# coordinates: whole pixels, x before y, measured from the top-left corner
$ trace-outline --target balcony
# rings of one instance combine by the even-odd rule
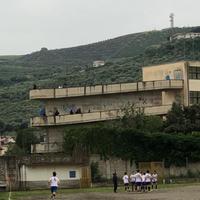
[[[30,123],[32,127],[51,126],[62,125],[77,124],[93,122],[102,121],[113,120],[123,116],[123,112],[119,109],[120,110],[112,110],[95,112],[78,114],[68,115],[53,116],[41,117],[35,117],[31,118],[31,122]],[[148,115],[164,115],[171,109],[171,105],[162,105],[164,106],[159,106],[145,107],[141,108],[143,109],[145,114]]]
[[[174,89],[182,89],[183,87],[183,80],[161,80],[159,81],[149,81],[145,82],[127,83],[114,84],[104,85],[89,86],[81,87],[63,88],[45,89],[38,89],[30,90],[30,99],[47,99],[58,98],[75,97],[86,96],[99,95],[106,94],[121,93],[125,93],[141,91],[153,90]]]
[[[56,143],[43,143],[35,144],[31,145],[31,153],[44,153],[49,152],[54,153],[61,152],[63,151],[62,144],[63,143],[59,143],[55,142]]]

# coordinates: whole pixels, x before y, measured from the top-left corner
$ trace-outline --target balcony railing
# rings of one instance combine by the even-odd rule
[[[183,88],[183,80],[161,80],[159,81],[150,81],[144,82],[126,83],[114,84],[102,85],[90,86],[80,87],[64,88],[44,89],[38,89],[30,90],[30,99],[47,99],[55,98],[76,97],[83,96],[98,95],[105,94],[120,93],[124,93],[142,91],[150,90],[171,89],[179,89]]]
[[[31,122],[30,122],[32,127],[47,126],[63,125],[74,124],[85,123],[110,120],[116,119],[123,116],[124,112],[123,112],[120,110],[109,110],[107,111],[103,111],[87,113],[68,115],[53,116],[41,117],[35,117],[31,118]],[[171,108],[171,105],[164,105],[162,106],[144,107],[142,108],[145,114],[148,115],[163,115],[167,113]]]
[[[32,144],[31,147],[31,153],[43,153],[52,152],[50,153],[57,152],[61,152],[63,151],[62,144],[63,143],[59,143],[55,142],[56,143],[46,143]]]

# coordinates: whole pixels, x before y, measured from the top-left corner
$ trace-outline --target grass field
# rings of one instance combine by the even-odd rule
[[[112,194],[113,192],[113,188],[111,187],[100,187],[98,188],[77,189],[61,189],[58,191],[59,197],[58,199],[64,199],[68,196],[74,195],[85,194],[96,194],[98,197],[98,193],[99,195],[106,194]],[[42,199],[49,199],[50,194],[49,190],[38,190],[34,191],[28,191],[12,192],[11,199],[11,200],[15,200]],[[167,190],[178,189],[189,186],[200,186],[200,184],[194,183],[196,184],[171,184],[159,185],[159,190]],[[0,192],[0,200],[8,200],[9,193],[7,192]],[[120,188],[119,186],[118,192],[119,194],[123,194],[124,193],[124,189],[122,185]]]

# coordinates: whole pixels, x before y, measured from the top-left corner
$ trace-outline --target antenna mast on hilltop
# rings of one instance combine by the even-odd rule
[[[173,30],[174,26],[174,13],[171,13],[169,17],[170,17],[170,25]]]

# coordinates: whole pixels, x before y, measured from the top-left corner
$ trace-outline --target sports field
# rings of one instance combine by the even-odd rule
[[[194,184],[190,185],[166,185],[156,191],[145,193],[140,193],[124,192],[122,187],[120,187],[118,193],[113,193],[111,188],[99,188],[83,189],[79,189],[59,190],[58,194],[56,199],[61,200],[123,200],[132,200],[130,199],[139,200],[200,200],[200,184]],[[50,199],[49,191],[45,190],[38,191],[15,192],[12,192],[10,200],[46,200]],[[0,200],[9,200],[9,194],[0,192]]]

